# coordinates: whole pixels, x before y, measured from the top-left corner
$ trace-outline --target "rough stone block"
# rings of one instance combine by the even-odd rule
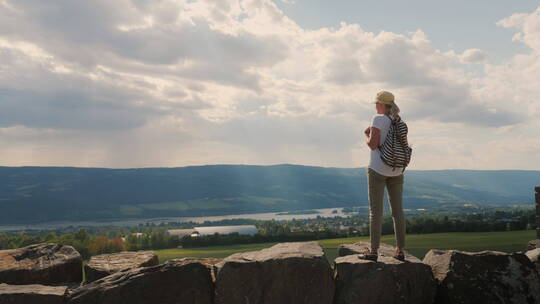
[[[159,264],[158,257],[153,251],[139,251],[137,252],[122,252],[92,256],[87,264],[85,265],[86,283],[91,282],[116,272],[122,270],[143,267],[154,266]]]
[[[209,267],[195,260],[179,259],[174,259],[155,266],[134,268],[119,271],[76,289],[69,296],[69,304],[76,304],[179,304],[211,304],[214,291],[214,286],[212,281]]]
[[[436,293],[436,282],[429,266],[419,261],[401,261],[391,257],[383,255],[379,256],[377,262],[358,258],[355,254],[336,258],[334,265],[336,284],[335,304],[364,304],[377,303],[384,304],[388,303],[399,304],[413,303],[418,304],[432,304]]]
[[[81,282],[82,278],[82,256],[71,246],[53,243],[41,243],[20,248],[7,250],[0,250],[0,283],[17,284],[37,284],[52,285],[63,284],[71,282]]]
[[[481,304],[506,303],[510,304],[527,303],[540,303],[540,277],[533,264],[523,252],[508,253],[493,251],[468,252],[464,251],[431,249],[424,258],[423,262],[431,266],[434,276],[438,282],[438,289],[435,303],[439,304],[462,303]]]
[[[335,287],[333,279],[333,272],[323,250],[317,241],[311,242],[290,242],[280,243],[268,248],[260,250],[233,254],[217,264],[215,304],[243,304],[247,303],[268,304],[278,303],[283,304],[327,304],[332,303]]]
[[[0,286],[0,304],[61,304],[66,302],[67,286],[47,286],[39,284],[19,285],[11,285],[3,283]]]

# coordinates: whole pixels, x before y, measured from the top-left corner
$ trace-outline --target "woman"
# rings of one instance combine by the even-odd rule
[[[396,240],[396,251],[393,257],[404,261],[405,231],[405,220],[402,201],[402,195],[404,176],[400,167],[393,168],[384,163],[380,156],[379,146],[384,142],[391,124],[391,119],[401,119],[399,115],[400,110],[394,101],[394,95],[387,91],[382,91],[377,94],[375,102],[377,114],[372,117],[371,125],[364,132],[367,144],[371,150],[370,157],[370,161],[367,169],[369,209],[370,211],[370,234],[371,248],[366,247],[364,251],[358,257],[377,261],[378,253],[380,242],[383,208],[384,189],[387,188],[389,202],[390,202],[395,234]]]

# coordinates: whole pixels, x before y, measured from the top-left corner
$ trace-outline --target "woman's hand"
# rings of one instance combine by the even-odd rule
[[[364,130],[364,134],[367,136],[369,136],[370,132],[370,127],[369,126]]]

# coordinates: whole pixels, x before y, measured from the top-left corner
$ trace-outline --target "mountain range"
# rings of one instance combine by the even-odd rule
[[[0,167],[0,224],[13,224],[68,220],[90,220],[190,216],[201,216],[355,206],[368,206],[366,168],[338,168],[280,164],[276,165],[206,165],[200,166],[118,169],[78,167],[42,167],[38,166]],[[533,204],[535,186],[540,185],[540,171],[526,170],[406,170],[404,182],[404,208],[432,208],[443,205],[484,204],[494,205]]]

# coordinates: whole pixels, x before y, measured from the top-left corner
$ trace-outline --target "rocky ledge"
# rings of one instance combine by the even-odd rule
[[[538,248],[527,251],[507,253],[492,251],[469,252],[456,250],[431,249],[422,261],[407,253],[405,262],[392,258],[395,248],[386,244],[381,244],[378,262],[359,259],[357,253],[362,247],[371,245],[367,241],[341,245],[338,250],[340,256],[332,264],[328,262],[323,249],[317,241],[280,243],[262,250],[236,253],[223,259],[189,257],[170,260],[157,266],[153,252],[141,252],[96,256],[89,265],[96,269],[104,268],[111,273],[80,287],[82,269],[80,256],[72,247],[59,244],[44,243],[17,249],[0,251],[0,284],[0,304],[46,304],[53,303],[76,304],[154,304],[193,303],[246,304],[250,303],[311,304],[413,303],[426,304],[464,303],[515,303],[540,304],[540,275],[537,270]]]

